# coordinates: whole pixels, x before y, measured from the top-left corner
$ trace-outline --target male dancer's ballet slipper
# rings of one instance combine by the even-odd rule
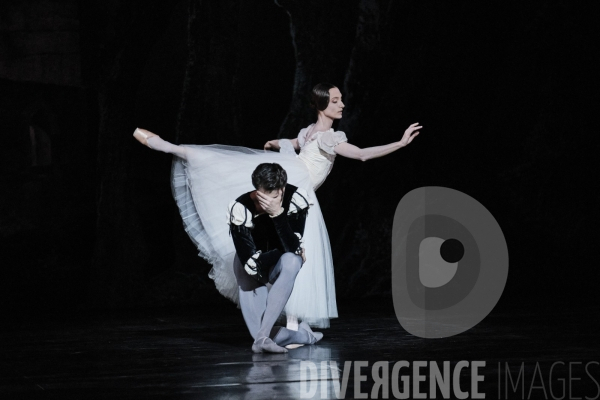
[[[305,322],[301,322],[298,327],[298,332],[299,331],[303,330],[307,332],[310,343],[306,343],[309,344],[314,344],[321,340],[323,337],[323,333],[319,332],[313,332],[309,325]],[[289,344],[285,346],[285,348],[290,350],[298,348],[302,346],[304,346],[304,344]]]
[[[317,343],[319,341],[323,338],[323,333],[319,332],[313,332],[309,325],[305,322],[304,321],[299,324],[299,327],[307,331],[308,331],[309,335],[311,335],[313,339],[311,344]]]
[[[142,130],[138,128],[137,127],[133,134],[134,138],[138,140],[141,143],[152,149],[152,148],[148,143],[148,139],[158,135],[148,132],[150,131]]]
[[[256,339],[252,346],[252,351],[255,353],[269,352],[270,353],[287,353],[287,349],[279,346],[268,337],[261,337]]]

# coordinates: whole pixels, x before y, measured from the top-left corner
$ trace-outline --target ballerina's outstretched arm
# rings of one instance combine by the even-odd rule
[[[279,150],[281,146],[280,145],[279,140],[275,139],[277,140],[271,140],[267,142],[264,146],[264,150]],[[295,150],[300,150],[300,147],[298,143],[298,138],[293,138],[295,139],[289,139],[289,140],[292,144]]]
[[[175,145],[164,140],[157,135],[151,132],[144,129],[137,128],[134,132],[133,136],[139,141],[143,144],[154,150],[161,151],[166,153],[173,154],[187,161],[186,151],[185,147]]]
[[[346,142],[342,142],[336,145],[334,148],[335,153],[342,156],[363,161],[384,156],[408,145],[420,133],[419,130],[423,126],[419,126],[417,122],[409,126],[400,141],[384,145],[365,148],[360,148]]]

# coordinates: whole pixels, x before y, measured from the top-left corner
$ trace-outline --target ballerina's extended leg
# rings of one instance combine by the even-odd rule
[[[175,145],[164,140],[157,135],[143,129],[137,128],[134,132],[133,136],[139,141],[143,144],[150,148],[154,150],[163,152],[175,155],[183,159],[187,159],[186,154],[186,149],[181,146]]]

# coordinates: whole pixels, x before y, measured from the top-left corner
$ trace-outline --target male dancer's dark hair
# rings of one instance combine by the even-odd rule
[[[257,189],[262,189],[268,192],[275,190],[285,188],[287,181],[287,173],[278,163],[263,163],[258,165],[252,174],[252,184]]]

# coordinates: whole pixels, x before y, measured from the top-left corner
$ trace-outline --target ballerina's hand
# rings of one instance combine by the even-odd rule
[[[305,250],[306,249],[302,248],[301,256],[303,261],[303,265],[306,261]]]
[[[264,150],[279,150],[280,148],[279,143],[278,145],[278,140],[271,140],[273,141],[268,141],[264,146]]]
[[[406,146],[411,143],[414,138],[420,133],[419,130],[423,127],[418,125],[418,123],[413,123],[408,127],[400,141],[400,143],[402,147]]]
[[[265,194],[257,190],[256,193],[259,204],[264,211],[270,215],[276,215],[280,214],[282,210],[283,191],[284,190],[280,189],[276,192],[272,192],[268,194]]]

